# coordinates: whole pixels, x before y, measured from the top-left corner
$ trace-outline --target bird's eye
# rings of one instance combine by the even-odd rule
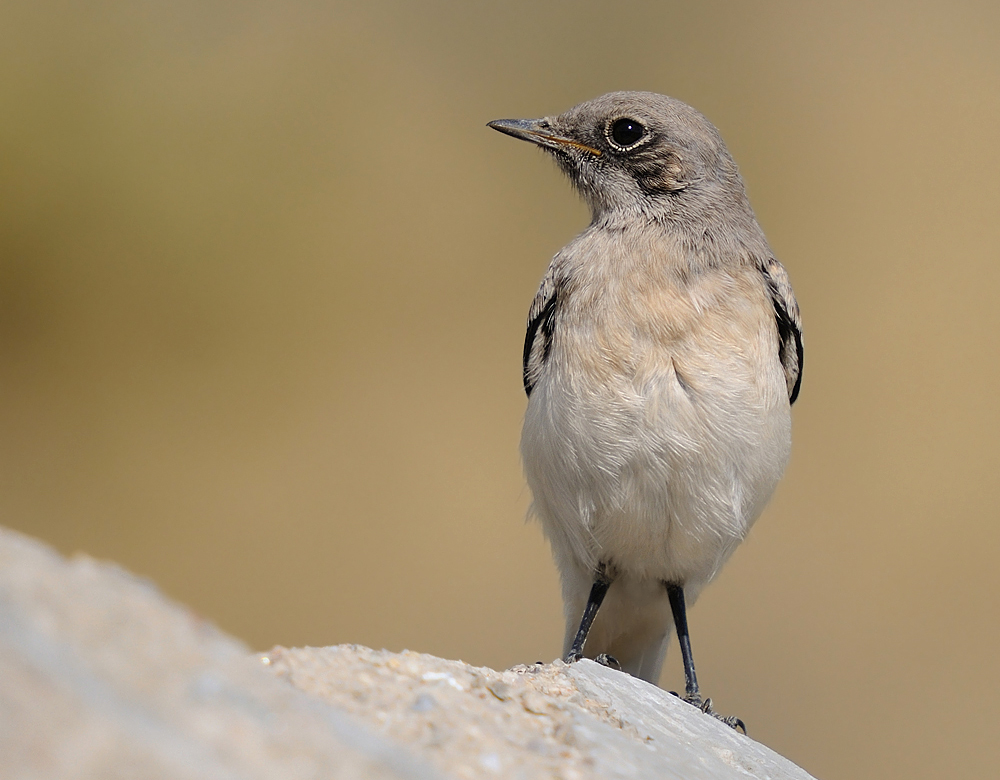
[[[616,146],[622,149],[625,149],[634,145],[645,136],[646,129],[641,123],[636,120],[627,117],[623,117],[614,121],[610,126],[608,132],[609,139]]]

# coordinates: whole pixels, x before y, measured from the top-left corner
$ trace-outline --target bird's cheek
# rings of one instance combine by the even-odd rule
[[[676,192],[687,187],[690,180],[687,168],[680,157],[671,152],[665,159],[658,160],[653,164],[640,166],[636,170],[636,178],[644,191],[651,193],[663,193]]]

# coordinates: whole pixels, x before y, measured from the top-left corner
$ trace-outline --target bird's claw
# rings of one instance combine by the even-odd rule
[[[747,733],[746,726],[742,720],[735,716],[725,716],[718,713],[712,708],[712,701],[710,697],[703,700],[700,696],[685,696],[680,698],[687,703],[698,708],[702,712],[720,721],[731,728],[741,731],[745,736]],[[670,692],[677,696],[676,692]]]
[[[592,659],[599,664],[618,671],[622,671],[622,667],[616,658],[606,653],[602,653]],[[582,660],[585,656],[581,653],[574,653],[572,652],[567,654],[563,660],[567,664],[572,664]]]
[[[735,730],[739,730],[742,734],[747,735],[746,727],[743,721],[739,718],[735,716],[715,716],[722,721],[722,722]]]
[[[600,654],[594,659],[597,663],[617,671],[622,671],[621,665],[616,658],[606,653]]]

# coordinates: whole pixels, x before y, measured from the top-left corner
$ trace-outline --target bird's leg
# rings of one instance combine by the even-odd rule
[[[686,692],[684,700],[696,706],[701,706],[702,702],[693,659],[686,616],[686,608],[683,587],[674,583],[666,583],[666,586],[682,657],[685,679],[685,688]]]
[[[601,562],[596,569],[594,581],[582,616],[580,625],[572,646],[564,659],[566,663],[572,663],[583,658],[583,651],[586,640],[597,613],[613,580],[613,576],[609,572],[609,568]]]
[[[686,609],[683,586],[675,583],[665,583],[681,652],[685,678],[685,694],[683,700],[697,707],[707,714],[717,718],[727,725],[746,734],[746,729],[742,720],[733,716],[721,716],[712,709],[712,703],[710,698],[705,699],[701,697],[694,664],[686,615]]]

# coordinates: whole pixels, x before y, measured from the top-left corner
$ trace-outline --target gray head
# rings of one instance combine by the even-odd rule
[[[700,113],[677,99],[649,92],[614,92],[579,105],[558,116],[532,120],[498,120],[488,124],[496,130],[535,143],[552,154],[591,207],[595,220],[610,224],[643,216],[659,221],[679,221],[692,227],[728,213],[730,222],[735,215],[752,217],[738,170],[716,128]]]

